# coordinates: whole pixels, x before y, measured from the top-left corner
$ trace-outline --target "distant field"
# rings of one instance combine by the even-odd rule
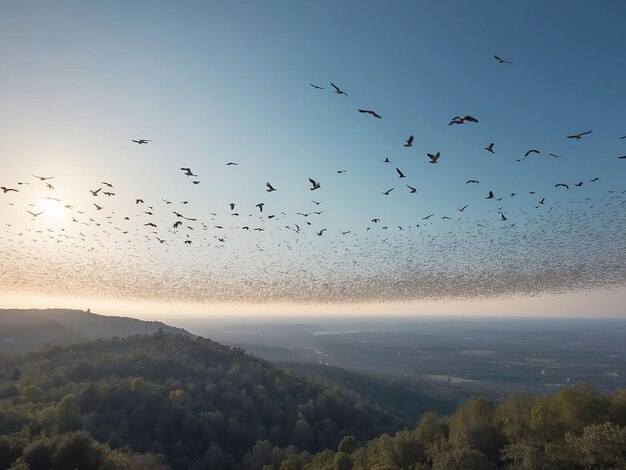
[[[434,319],[430,319],[301,320],[296,324],[283,321],[248,322],[216,325],[201,321],[185,322],[181,325],[196,333],[227,344],[240,346],[267,360],[312,363],[449,384],[495,394],[506,393],[514,390],[538,394],[554,392],[554,388],[589,382],[601,390],[614,391],[626,387],[626,320],[607,319],[585,320],[561,319]]]

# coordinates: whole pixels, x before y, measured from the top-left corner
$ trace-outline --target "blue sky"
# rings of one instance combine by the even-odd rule
[[[303,250],[307,254],[323,251],[326,273],[335,270],[345,248],[338,229],[359,234],[356,251],[401,265],[409,252],[404,244],[398,258],[366,247],[379,236],[364,232],[375,216],[391,227],[420,224],[439,241],[456,229],[458,239],[474,241],[470,250],[482,253],[468,222],[498,221],[499,208],[531,235],[549,219],[538,219],[532,211],[540,197],[545,197],[551,219],[567,220],[588,197],[599,207],[610,202],[606,191],[623,191],[626,147],[626,117],[622,28],[626,7],[622,2],[238,2],[11,2],[0,6],[0,103],[0,134],[1,184],[9,185],[39,173],[55,174],[63,200],[93,202],[83,194],[103,180],[114,181],[120,196],[105,209],[135,212],[134,199],[188,201],[194,216],[218,213],[216,223],[233,225],[226,208],[233,201],[248,215],[259,201],[270,211],[288,214],[281,226],[293,226],[296,211],[325,210],[315,229],[328,228],[327,236],[311,239]],[[608,233],[625,220],[615,200],[602,218],[583,218],[580,226],[565,233],[568,221],[560,229],[566,245],[575,246],[574,236],[585,233],[581,259],[595,260],[583,250],[597,233]],[[292,232],[268,232],[277,262],[269,266],[258,260],[257,269],[284,270],[295,263],[283,248]],[[226,255],[226,264],[244,263],[246,238],[234,234],[229,241],[240,250]],[[24,212],[3,205],[0,216],[18,226],[33,226]],[[624,259],[624,241],[610,232],[608,250],[618,262]],[[476,115],[480,123],[448,127],[451,116]],[[177,168],[189,165],[203,183],[192,187]],[[456,217],[466,203],[468,220],[446,227],[440,216]],[[496,195],[519,194],[497,205],[483,199],[490,188]],[[553,184],[585,181],[577,193],[559,191]],[[428,165],[425,153],[443,153],[438,165]],[[576,142],[564,136],[592,129],[593,133]],[[128,140],[140,137],[155,139],[149,146],[137,146]],[[357,113],[358,108],[374,109],[384,120]],[[507,243],[504,233],[496,226],[493,244]],[[309,191],[308,177],[321,181],[321,191]],[[349,98],[331,92],[330,81],[347,91]],[[532,147],[543,153],[516,163]],[[15,239],[7,235],[3,250],[15,249]],[[176,256],[172,250],[159,265],[164,269]],[[401,145],[411,133],[416,137],[410,150]],[[274,194],[265,193],[266,180],[279,189]],[[421,218],[433,212],[438,222],[421,222]],[[418,188],[418,195],[409,195],[405,182]],[[470,178],[482,181],[477,188],[464,184]],[[494,53],[514,63],[497,64]],[[406,181],[397,179],[396,166],[407,175]],[[494,141],[495,156],[482,149]],[[308,83],[322,85],[326,91],[313,90]],[[229,160],[241,164],[236,167],[224,166]],[[380,193],[394,187],[389,198]],[[313,207],[311,198],[324,201]],[[48,220],[60,226],[68,221]],[[557,160],[549,152],[566,156]],[[543,262],[540,252],[532,260]]]

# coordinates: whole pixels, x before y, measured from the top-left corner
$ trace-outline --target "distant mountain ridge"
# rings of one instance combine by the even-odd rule
[[[47,344],[62,344],[99,339],[108,339],[112,337],[126,337],[130,335],[139,334],[155,333],[161,328],[163,332],[195,337],[191,333],[181,328],[173,327],[159,321],[145,321],[127,317],[120,317],[100,315],[88,311],[65,309],[0,309],[0,351],[10,352],[37,349]]]

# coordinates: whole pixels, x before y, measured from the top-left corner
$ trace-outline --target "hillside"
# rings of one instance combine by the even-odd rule
[[[335,448],[344,436],[353,435],[364,441],[384,432],[392,432],[402,427],[399,419],[367,404],[355,395],[335,387],[297,377],[237,348],[230,348],[205,339],[161,333],[53,347],[43,350],[4,357],[0,366],[0,443],[0,455],[4,444],[5,465],[18,458],[28,459],[33,446],[42,448],[44,468],[54,467],[54,452],[49,441],[63,439],[67,433],[85,430],[93,446],[106,444],[108,451],[121,452],[125,447],[135,454],[161,455],[166,463],[174,468],[261,468],[264,463],[279,463],[286,455]]]
[[[451,387],[446,384],[427,383],[410,378],[370,373],[320,364],[292,362],[282,362],[277,364],[301,376],[313,379],[318,379],[358,394],[363,400],[379,407],[413,424],[417,422],[425,412],[432,411],[445,415],[451,413],[466,399],[470,398],[470,392]]]
[[[15,309],[0,309],[0,351],[21,351],[37,349],[50,344],[66,344],[74,342],[85,341],[115,337],[124,337],[135,334],[147,334],[156,332],[161,328],[166,333],[192,335],[183,329],[169,326],[161,322],[153,321],[144,321],[126,317],[120,317],[106,316],[78,310],[58,309],[48,309],[44,310],[34,309],[19,310]]]

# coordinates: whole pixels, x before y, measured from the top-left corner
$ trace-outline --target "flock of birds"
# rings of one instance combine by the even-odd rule
[[[5,231],[0,237],[0,282],[7,288],[40,293],[135,298],[208,302],[332,302],[403,301],[553,293],[593,287],[622,286],[626,280],[626,239],[624,233],[626,190],[607,187],[600,198],[593,198],[582,192],[589,185],[603,184],[599,176],[573,181],[555,181],[552,188],[529,188],[499,193],[488,187],[456,207],[456,215],[429,213],[410,218],[402,225],[392,225],[377,213],[354,229],[328,228],[324,216],[334,207],[324,199],[324,188],[331,183],[307,175],[309,192],[317,197],[309,202],[314,205],[292,213],[263,200],[247,208],[234,201],[214,212],[188,210],[190,200],[176,201],[166,197],[152,200],[106,180],[83,188],[84,197],[76,203],[54,196],[63,185],[55,175],[34,175],[0,186],[2,201],[15,211],[28,216],[21,226],[5,218]],[[405,183],[408,173],[385,156],[381,169],[390,164],[404,191],[417,196],[419,185]],[[64,213],[59,220],[46,219],[36,197],[61,206]],[[479,118],[469,115],[451,117],[448,126],[479,125]],[[180,167],[180,177],[196,186],[203,182],[191,167]],[[468,215],[479,198],[494,205],[486,212]],[[110,210],[107,199],[120,199],[135,210]],[[447,157],[439,151],[426,153],[427,163],[435,165]],[[270,194],[281,191],[281,185],[268,181],[257,190]],[[534,147],[516,160],[517,164],[543,152]],[[563,137],[577,142],[593,133],[588,130]],[[376,119],[384,119],[378,112],[358,107],[358,112]],[[465,187],[484,187],[486,183],[469,177]],[[130,139],[136,145],[154,145],[152,138]],[[332,92],[349,97],[343,89],[331,82]],[[401,146],[411,148],[416,137],[410,134]],[[401,189],[395,186],[380,192],[384,198]],[[526,197],[521,205],[509,209],[510,200]],[[494,141],[483,148],[490,154],[497,154]],[[241,163],[228,160],[226,167],[239,167]],[[494,55],[498,64],[514,63]],[[571,198],[566,208],[558,198]],[[335,171],[340,176],[350,171],[342,168]],[[317,92],[326,88],[310,83]],[[557,160],[565,155],[547,153]]]

